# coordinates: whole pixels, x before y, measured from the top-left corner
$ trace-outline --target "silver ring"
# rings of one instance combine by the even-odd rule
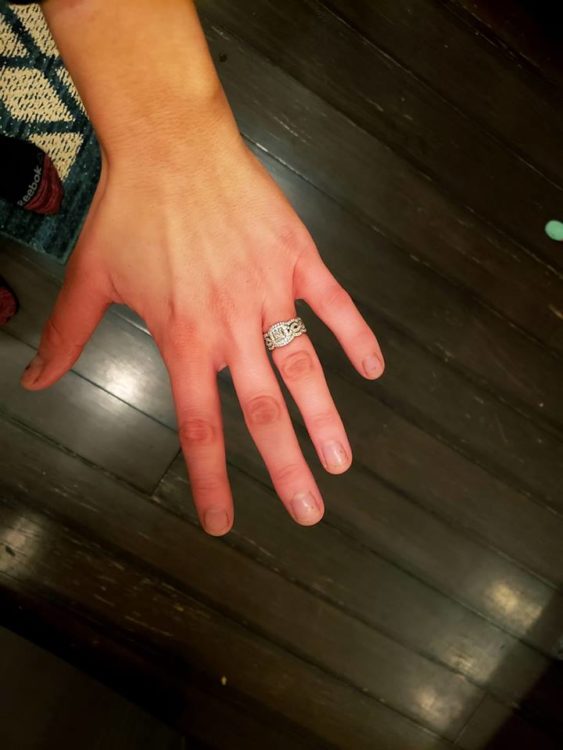
[[[289,320],[278,322],[272,325],[263,335],[267,347],[270,351],[275,348],[282,347],[288,344],[296,337],[306,332],[305,326],[300,316]]]

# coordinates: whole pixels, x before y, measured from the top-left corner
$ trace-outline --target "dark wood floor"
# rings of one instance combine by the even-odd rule
[[[374,384],[355,373],[331,333],[299,302],[352,444],[355,462],[347,474],[331,477],[320,467],[294,403],[288,401],[296,430],[328,508],[319,527],[299,527],[285,514],[247,431],[227,370],[220,377],[230,474],[236,505],[236,526],[225,539],[210,538],[198,527],[179,445],[167,372],[142,321],[127,308],[113,305],[71,373],[47,391],[29,394],[17,384],[60,286],[64,268],[23,247],[3,243],[0,271],[16,289],[23,307],[0,333],[0,623],[78,666],[207,748],[343,748],[347,750],[511,750],[560,748],[563,740],[563,601],[560,586],[563,575],[563,245],[546,238],[544,224],[563,215],[563,56],[550,4],[508,0],[210,0],[198,4],[209,42],[241,130],[306,222],[323,256],[379,336],[387,363],[385,378]]]
[[[178,733],[77,669],[10,631],[0,627],[0,651],[2,662],[2,683],[0,689],[0,746],[5,750],[31,750],[44,749],[71,750],[78,747],[82,750],[187,750],[193,748]]]

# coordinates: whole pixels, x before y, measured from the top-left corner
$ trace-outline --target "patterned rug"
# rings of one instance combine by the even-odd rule
[[[58,172],[64,187],[64,196],[60,212],[50,216],[39,216],[0,199],[0,232],[58,260],[61,264],[66,262],[75,244],[92,198],[99,177],[100,163],[99,147],[88,118],[72,81],[60,57],[40,9],[36,6],[9,6],[0,0],[0,131],[7,135],[31,141],[44,150],[51,158]]]

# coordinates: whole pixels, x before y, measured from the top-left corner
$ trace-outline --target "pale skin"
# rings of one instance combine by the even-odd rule
[[[42,7],[60,52],[83,100],[101,146],[103,172],[79,240],[67,264],[64,283],[41,335],[38,358],[20,381],[28,390],[41,390],[54,384],[72,367],[111,303],[126,304],[143,318],[160,351],[170,378],[182,448],[199,517],[206,532],[218,536],[229,532],[235,515],[227,471],[217,373],[228,366],[248,429],[268,469],[274,489],[293,519],[304,526],[317,523],[325,512],[322,496],[301,450],[273,366],[277,367],[300,411],[323,467],[332,474],[344,473],[352,463],[351,447],[313,345],[307,333],[268,354],[262,334],[275,322],[296,317],[295,299],[303,299],[332,331],[357,371],[369,380],[381,376],[385,364],[376,337],[348,294],[324,263],[311,236],[276,183],[244,143],[214,67],[192,0],[46,0]]]

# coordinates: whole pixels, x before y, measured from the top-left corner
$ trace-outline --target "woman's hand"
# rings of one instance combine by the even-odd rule
[[[382,373],[383,362],[377,341],[350,298],[323,263],[310,236],[276,184],[244,144],[217,75],[193,2],[187,0],[50,0],[42,6],[50,28],[82,98],[101,145],[102,175],[77,245],[67,266],[64,284],[42,334],[37,360],[24,375],[21,384],[33,390],[48,387],[71,368],[111,302],[126,303],[144,319],[160,350],[170,376],[181,443],[199,516],[207,532],[218,535],[227,532],[233,524],[233,503],[228,479],[216,372],[228,366],[249,429],[283,503],[298,523],[313,524],[322,517],[324,507],[318,488],[300,450],[280,388],[269,360],[263,334],[273,323],[296,317],[294,299],[303,298],[332,330],[359,372],[373,379]],[[300,410],[324,467],[336,474],[346,470],[351,464],[351,449],[311,342],[305,333],[271,354]]]
[[[220,404],[216,373],[228,365],[249,431],[266,464],[279,497],[298,524],[315,524],[325,511],[319,489],[301,451],[262,336],[272,323],[296,317],[294,299],[303,299],[332,330],[359,373],[372,379],[383,372],[383,360],[375,337],[351,299],[324,264],[311,237],[275,182],[246,146],[229,118],[214,117],[196,145],[164,138],[162,150],[156,141],[136,159],[108,161],[103,153],[101,178],[79,240],[67,266],[64,284],[42,334],[39,351],[41,370],[34,365],[21,382],[32,391],[50,386],[72,367],[111,302],[125,303],[143,318],[160,350],[169,373],[176,410],[180,439],[200,520],[209,533],[219,535],[229,531],[233,522],[233,502],[227,475]],[[332,473],[342,473],[352,464],[351,448],[312,343],[305,333],[271,355],[298,406],[323,465]]]

